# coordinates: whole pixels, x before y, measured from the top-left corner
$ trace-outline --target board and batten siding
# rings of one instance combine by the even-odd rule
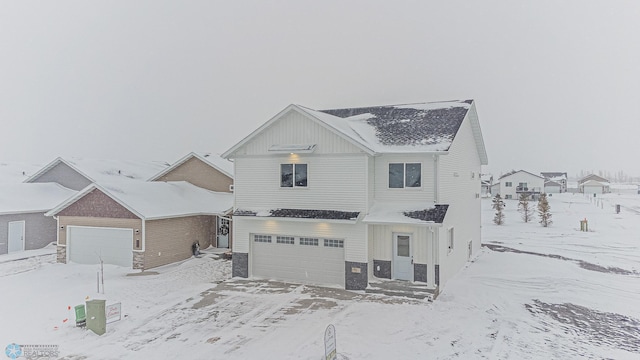
[[[187,259],[192,256],[192,246],[194,242],[199,242],[202,249],[208,247],[212,239],[212,234],[215,234],[215,216],[191,216],[187,217],[146,221],[146,249],[144,255],[144,268],[148,269],[167,264]]]
[[[472,240],[472,252],[476,253],[480,249],[481,205],[481,181],[480,176],[481,164],[468,115],[463,121],[448,154],[438,158],[439,174],[438,189],[439,187],[438,202],[449,206],[443,225],[439,230],[439,247],[440,283],[441,287],[464,266],[468,258],[468,242]],[[448,238],[449,230],[454,227],[454,247],[451,252],[448,248]]]
[[[432,243],[433,235],[432,228],[424,226],[398,225],[370,225],[369,230],[369,237],[371,241],[370,245],[373,249],[373,255],[375,260],[385,260],[389,261],[393,260],[393,233],[406,233],[412,235],[412,240],[411,247],[415,263],[428,264],[432,265],[434,260],[432,255],[433,249]]]
[[[433,155],[415,154],[386,154],[375,157],[374,174],[375,172],[375,200],[380,201],[424,201],[432,205],[434,198],[434,160]],[[417,188],[389,188],[389,163],[421,163],[421,187]]]
[[[262,155],[267,154],[270,147],[277,144],[316,144],[315,154],[324,154],[363,153],[360,149],[340,136],[329,130],[322,125],[296,110],[292,109],[258,134],[236,152],[235,156],[254,155]]]
[[[365,211],[367,204],[367,156],[363,154],[355,155],[329,155],[317,156],[313,154],[288,154],[262,157],[242,157],[235,160],[236,181],[234,186],[235,198],[235,205],[237,209],[275,209],[280,208],[313,209],[350,211]],[[280,165],[289,163],[308,163],[308,186],[303,188],[280,188]]]
[[[220,192],[230,192],[230,185],[234,184],[231,178],[195,157],[191,157],[191,158],[156,180],[157,181],[186,181],[196,186],[213,191]]]
[[[367,225],[362,223],[348,224],[298,220],[289,220],[280,218],[276,219],[260,219],[237,216],[234,219],[234,235],[233,252],[246,253],[250,253],[250,240],[252,234],[279,235],[283,235],[299,237],[316,237],[322,239],[327,238],[344,240],[345,261],[359,262],[364,263],[368,262],[367,229]]]
[[[121,228],[134,230],[134,235],[132,239],[132,246],[134,250],[140,250],[142,246],[142,238],[143,234],[142,219],[112,218],[92,217],[74,216],[58,216],[58,245],[66,245],[67,233],[67,227],[70,226],[96,227],[113,228]],[[135,239],[140,239],[140,247],[136,249]],[[135,234],[135,229],[139,229],[139,233]]]

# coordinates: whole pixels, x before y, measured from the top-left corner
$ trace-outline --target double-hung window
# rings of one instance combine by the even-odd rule
[[[389,163],[389,188],[417,188],[421,187],[421,163]]]
[[[308,179],[308,171],[307,164],[280,164],[281,175],[280,186],[285,188],[302,187],[307,187]]]
[[[512,182],[505,182],[505,187],[512,187]]]

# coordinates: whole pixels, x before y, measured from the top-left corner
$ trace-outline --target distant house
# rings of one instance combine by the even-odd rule
[[[481,196],[483,197],[487,197],[491,196],[491,188],[493,184],[493,175],[487,174],[481,174]]]
[[[235,160],[235,193],[233,263],[233,276],[263,278],[322,285],[334,285],[348,289],[363,290],[374,279],[396,279],[422,283],[437,291],[462,268],[469,257],[480,249],[480,170],[487,158],[474,102],[469,100],[319,111],[291,104],[226,152],[223,157]]]
[[[545,178],[523,170],[519,170],[517,171],[512,171],[501,176],[498,180],[492,187],[492,195],[500,194],[503,199],[518,199],[521,194],[528,194],[532,199],[536,199],[540,194],[544,192],[544,184]]]
[[[57,260],[63,264],[69,261],[88,264],[99,263],[101,256],[105,263],[140,269],[147,269],[186,259],[192,255],[192,247],[196,242],[201,247],[207,247],[215,240],[217,216],[228,216],[233,206],[233,194],[209,191],[186,182],[162,182],[122,181],[114,183],[91,184],[47,213],[46,216],[55,216],[57,220]]]
[[[37,183],[31,184],[17,183],[15,184],[0,184],[0,254],[4,254],[26,250],[38,249],[56,241],[56,221],[49,217],[45,217],[44,213],[50,210],[61,202],[74,195],[76,191],[65,188],[55,183]]]
[[[581,193],[590,194],[601,194],[610,192],[610,184],[608,180],[600,176],[594,174],[590,174],[578,180],[578,188]]]
[[[566,172],[540,172],[541,176],[545,178],[544,191],[546,193],[562,193],[567,192],[567,187],[568,177]]]
[[[37,183],[54,182],[73,190],[80,190],[92,183],[97,182],[128,181],[132,180],[145,181],[151,176],[168,167],[168,164],[161,162],[148,162],[124,160],[115,160],[81,159],[77,158],[65,159],[58,157],[23,182],[28,183]]]
[[[164,169],[150,178],[149,181],[186,181],[196,186],[213,191],[220,192],[233,192],[233,163],[216,155],[206,154],[200,154],[193,152],[188,154],[170,166]],[[232,216],[217,216],[217,222],[216,226],[217,232],[215,240],[211,245],[220,248],[230,248],[232,245]]]

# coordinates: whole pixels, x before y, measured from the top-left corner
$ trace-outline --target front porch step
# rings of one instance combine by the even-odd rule
[[[434,300],[438,294],[438,289],[433,289],[429,288],[425,285],[402,281],[385,281],[383,282],[370,282],[368,286],[365,290],[365,293],[377,294],[381,294],[389,296],[404,297],[421,300],[426,299],[430,301]]]

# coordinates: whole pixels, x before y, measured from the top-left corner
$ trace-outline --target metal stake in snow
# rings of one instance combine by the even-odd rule
[[[100,284],[102,284],[102,294],[104,294],[104,275],[103,260],[100,254],[97,254],[100,260],[100,272],[97,273],[97,292],[100,293]]]
[[[326,327],[324,338],[325,346],[325,360],[333,360],[337,359],[336,340],[335,327],[331,324]]]

